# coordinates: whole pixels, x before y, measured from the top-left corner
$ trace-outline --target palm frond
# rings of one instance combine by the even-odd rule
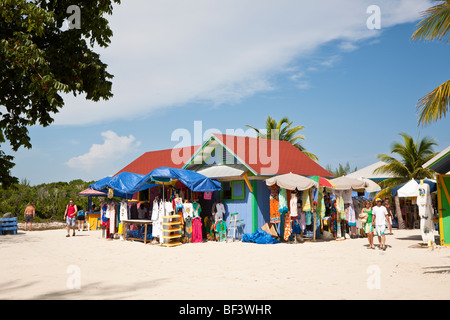
[[[417,112],[419,117],[418,124],[423,126],[424,125],[429,124],[445,117],[450,110],[450,80],[448,80],[426,95],[420,99],[417,105]]]
[[[448,41],[450,41],[450,1],[446,0],[437,2],[443,2],[422,12],[422,20],[418,23],[416,31],[413,33],[412,40],[426,40],[430,41],[435,39],[440,41],[445,38],[449,37]]]
[[[306,155],[311,159],[317,162],[319,161],[318,157],[315,155],[309,152],[303,150],[302,152]]]

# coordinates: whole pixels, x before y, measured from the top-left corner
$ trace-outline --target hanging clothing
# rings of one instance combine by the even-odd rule
[[[109,210],[109,233],[111,234],[115,234],[116,213],[114,203],[110,205],[108,205],[107,213],[107,215]]]
[[[204,199],[207,200],[211,200],[212,198],[212,192],[210,191],[206,191],[208,192],[204,192]]]
[[[337,239],[338,228],[337,217],[337,213],[336,202],[337,201],[333,200],[331,208],[331,227],[332,233],[335,239]]]
[[[297,217],[298,215],[298,204],[297,195],[294,193],[291,194],[290,205],[290,216],[293,217]]]
[[[194,243],[198,243],[203,241],[202,228],[202,224],[200,216],[195,218],[193,218],[192,225],[192,242]]]
[[[279,203],[279,187],[273,184],[270,188],[270,223],[280,223],[281,219],[280,220]]]
[[[283,188],[280,188],[279,195],[279,210],[280,214],[283,214],[288,212],[287,197],[287,190]]]
[[[185,242],[187,243],[191,243],[192,241],[192,237],[193,227],[192,229],[193,223],[193,218],[189,216],[187,216],[185,220]]]
[[[192,203],[185,203],[183,204],[184,212],[184,219],[186,220],[188,218],[193,218],[193,207]]]
[[[194,203],[192,204],[193,208],[193,216],[194,218],[199,217],[200,217],[200,214],[202,210],[200,204],[198,203]]]
[[[216,222],[215,226],[216,240],[220,242],[222,242],[226,241],[226,238],[227,230],[225,221],[221,220]]]
[[[308,191],[304,191],[302,195],[302,203],[303,205],[302,210],[306,212],[311,211],[311,205],[310,200],[309,193]]]
[[[151,216],[152,224],[152,236],[155,238],[159,238],[162,234],[162,224],[160,218],[161,214],[160,206],[161,202],[159,202],[156,198],[153,202],[152,213],[152,218]]]
[[[300,216],[300,225],[302,232],[306,229],[306,213],[303,211],[301,211]]]
[[[127,220],[128,218],[128,205],[126,201],[122,201],[120,204],[120,221]]]
[[[418,186],[418,196],[416,202],[418,206],[418,212],[420,219],[420,228],[423,242],[427,244],[430,240],[432,244],[435,242],[434,231],[433,213],[432,202],[430,191],[430,186],[426,183],[421,182]]]
[[[216,205],[215,222],[217,222],[224,219],[225,211],[225,209],[224,204],[219,202]]]
[[[305,211],[305,223],[307,226],[312,225],[312,219],[313,221],[312,213],[311,211],[307,211],[306,213]]]
[[[286,213],[285,216],[284,236],[284,240],[287,241],[288,241],[289,237],[291,236],[292,230],[291,218],[289,214]]]
[[[356,226],[356,214],[354,209],[353,202],[352,203],[351,202],[347,208],[347,212],[348,216],[346,217],[348,222],[348,225],[351,226]]]

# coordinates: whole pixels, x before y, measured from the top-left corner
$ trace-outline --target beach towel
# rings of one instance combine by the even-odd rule
[[[282,214],[287,213],[289,210],[287,204],[287,190],[283,188],[281,188],[279,194],[279,212]]]

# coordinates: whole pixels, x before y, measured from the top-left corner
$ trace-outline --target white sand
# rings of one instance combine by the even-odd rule
[[[187,244],[170,248],[128,241],[102,239],[100,231],[78,232],[76,237],[65,238],[65,230],[29,231],[19,231],[18,235],[0,236],[0,299],[450,299],[450,248],[438,246],[435,250],[411,247],[420,243],[419,230],[395,230],[393,235],[387,235],[387,251],[367,249],[367,240],[363,239],[297,244],[262,245],[245,243],[214,243]],[[80,289],[72,287],[80,282]]]

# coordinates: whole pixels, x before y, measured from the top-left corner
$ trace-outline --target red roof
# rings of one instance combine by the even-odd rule
[[[162,167],[182,168],[185,164],[199,147],[200,146],[192,146],[188,147],[160,150],[148,152],[145,153],[141,156],[119,171],[116,175],[122,172],[129,172],[146,175],[153,170],[157,168]]]
[[[295,147],[289,141],[284,141],[261,139],[249,137],[219,134],[212,134],[218,139],[233,153],[259,175],[273,175],[289,173],[291,172],[296,174],[308,176],[315,175],[325,177],[333,177],[330,173]]]
[[[270,176],[288,173],[292,172],[296,174],[308,176],[315,175],[325,177],[333,177],[330,173],[287,141],[282,141],[262,139],[240,136],[217,134],[212,135],[223,144],[247,166],[251,168],[256,175]],[[145,175],[159,167],[165,167],[182,168],[191,158],[200,146],[192,146],[181,148],[169,149],[147,152],[132,162],[117,173],[126,172],[131,172]]]

